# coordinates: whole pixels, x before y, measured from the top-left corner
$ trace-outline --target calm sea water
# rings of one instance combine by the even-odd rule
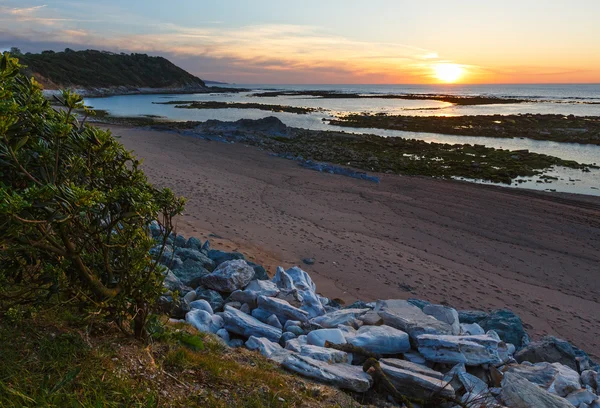
[[[464,137],[438,134],[370,129],[336,128],[325,121],[339,114],[364,112],[415,115],[464,115],[532,113],[557,114],[572,114],[582,116],[600,116],[600,84],[578,85],[554,85],[338,85],[239,85],[256,91],[271,90],[329,90],[341,92],[367,94],[391,94],[424,93],[462,95],[481,95],[503,97],[515,97],[536,100],[531,103],[472,106],[454,106],[445,102],[383,99],[324,99],[300,96],[286,96],[262,98],[253,97],[251,92],[235,94],[159,95],[133,95],[102,98],[87,98],[86,103],[97,109],[104,109],[117,116],[157,115],[173,120],[188,121],[203,121],[211,119],[230,121],[246,118],[254,119],[275,116],[289,126],[318,130],[343,130],[349,132],[377,134],[388,137],[400,137],[424,140],[429,142],[482,144],[491,147],[514,150],[523,149],[589,164],[595,163],[600,164],[600,146],[547,142],[528,139],[502,139],[483,137]],[[557,168],[546,174],[558,177],[558,181],[550,183],[540,183],[538,178],[532,178],[524,183],[515,183],[512,187],[516,187],[596,195],[600,195],[600,170],[589,173],[561,168]],[[243,109],[198,110],[190,109],[178,109],[171,105],[152,104],[171,100],[246,102],[322,108],[323,111],[302,115]]]

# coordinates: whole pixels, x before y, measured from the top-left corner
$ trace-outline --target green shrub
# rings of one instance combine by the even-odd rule
[[[86,310],[115,321],[125,332],[132,328],[137,337],[144,336],[146,320],[154,302],[162,292],[163,272],[147,251],[154,245],[147,227],[152,220],[159,220],[168,235],[172,230],[172,218],[183,211],[183,201],[167,189],[159,190],[150,185],[139,167],[140,162],[106,131],[79,122],[74,111],[84,109],[82,97],[65,90],[59,100],[64,107],[58,110],[52,108],[34,79],[25,77],[17,60],[4,52],[0,66],[0,313],[21,304],[37,305],[51,299],[78,299]]]

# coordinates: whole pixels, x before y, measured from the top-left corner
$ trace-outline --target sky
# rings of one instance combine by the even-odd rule
[[[467,83],[600,83],[600,0],[428,0],[301,0],[160,0],[0,0],[0,50],[15,46],[26,52],[37,52],[48,49],[97,49],[118,52],[138,52],[164,56],[188,71],[204,79],[244,84],[416,84],[448,82]]]

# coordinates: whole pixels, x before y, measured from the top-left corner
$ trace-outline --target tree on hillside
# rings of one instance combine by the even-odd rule
[[[159,219],[168,237],[172,229],[172,219],[183,210],[183,200],[175,197],[170,190],[153,188],[139,168],[140,162],[106,131],[80,122],[75,115],[76,110],[88,113],[80,96],[64,90],[59,99],[64,108],[55,111],[44,97],[38,83],[22,74],[17,60],[5,52],[0,63],[0,313],[9,313],[24,304],[42,308],[50,300],[76,299],[94,316],[104,316],[117,323],[122,330],[143,338],[147,319],[155,301],[162,292],[163,271],[148,253],[155,244],[149,233],[149,223]]]

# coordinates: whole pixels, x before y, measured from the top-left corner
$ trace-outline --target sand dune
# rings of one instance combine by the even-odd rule
[[[156,185],[169,187],[188,198],[185,215],[179,220],[179,232],[210,239],[214,246],[240,250],[273,272],[277,265],[301,264],[301,259],[311,257],[317,261],[313,266],[302,266],[311,274],[323,295],[343,300],[416,297],[461,308],[485,309],[507,307],[520,314],[533,337],[549,333],[569,340],[588,351],[600,356],[600,198],[570,195],[557,195],[414,177],[383,175],[379,184],[302,169],[294,162],[273,157],[255,148],[204,141],[168,133],[112,127],[113,131],[127,147],[145,160],[144,169]]]

